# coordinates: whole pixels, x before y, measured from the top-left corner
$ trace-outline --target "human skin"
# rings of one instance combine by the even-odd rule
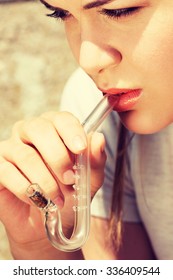
[[[173,64],[172,46],[173,42],[173,0],[155,0],[151,1],[133,0],[116,0],[97,8],[86,10],[81,9],[89,0],[48,0],[47,3],[68,11],[68,16],[64,23],[69,44],[74,55],[79,64],[93,80],[99,88],[106,90],[110,88],[142,88],[142,94],[135,106],[128,111],[119,113],[122,120],[129,129],[138,133],[151,133],[156,132],[172,123],[172,110],[173,100],[172,96],[173,82],[172,76]],[[38,183],[50,198],[63,207],[62,203],[70,193],[70,189],[64,186],[72,184],[73,178],[69,172],[65,178],[63,173],[72,169],[72,153],[78,154],[86,148],[86,137],[80,123],[69,113],[54,113],[44,113],[40,118],[19,122],[14,127],[10,139],[0,143],[0,218],[6,229],[14,257],[18,259],[41,259],[55,258],[59,259],[82,258],[81,251],[69,256],[54,249],[48,242],[44,232],[41,216],[37,209],[32,207],[25,194],[27,186],[31,183]],[[102,183],[105,160],[103,135],[95,135],[91,145],[91,188],[93,196]],[[101,14],[98,11],[129,8],[130,7],[141,7],[134,13],[118,19]],[[80,147],[79,135],[83,143]],[[64,217],[69,218],[69,211]],[[66,197],[60,201],[61,197]],[[68,219],[67,224],[71,223]]]
[[[72,155],[81,153],[86,148],[85,135],[82,127],[77,119],[69,113],[64,112],[60,113],[52,112],[44,114],[38,118],[34,118],[27,121],[22,121],[15,124],[12,134],[10,138],[0,143],[0,219],[5,227],[9,241],[12,254],[15,259],[77,259],[82,257],[81,252],[69,253],[60,252],[51,245],[45,233],[43,218],[40,211],[30,202],[26,195],[26,189],[32,182],[37,182],[45,194],[53,200],[62,211],[63,228],[66,235],[71,231],[73,223],[73,214],[71,208],[73,189],[71,185],[74,181],[73,175],[68,175],[64,176],[64,173],[72,172],[73,161],[72,160]],[[90,159],[91,161],[91,198],[101,185],[103,181],[104,168],[106,157],[104,150],[104,138],[102,134],[97,133],[92,136],[91,141]],[[76,140],[79,134],[81,139]]]
[[[99,88],[104,89],[115,88],[142,89],[142,94],[140,99],[136,105],[129,111],[120,113],[121,118],[127,128],[135,132],[145,134],[157,132],[171,123],[173,119],[172,107],[173,105],[173,81],[172,77],[173,69],[173,54],[172,50],[173,40],[173,4],[172,0],[122,0],[111,1],[105,5],[94,8],[85,11],[82,7],[91,1],[79,0],[49,0],[46,2],[55,7],[68,11],[69,15],[64,21],[67,37],[72,51],[79,64],[93,80]],[[129,8],[130,7],[139,7],[138,11],[132,14],[117,19],[98,13],[104,9],[110,10],[115,9]]]

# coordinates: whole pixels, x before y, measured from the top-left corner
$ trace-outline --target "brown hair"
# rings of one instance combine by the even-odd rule
[[[117,252],[121,243],[122,224],[121,220],[122,214],[122,196],[124,183],[125,171],[125,167],[127,152],[126,154],[127,147],[132,137],[130,137],[128,131],[124,126],[123,124],[120,124],[119,135],[117,149],[117,153],[114,177],[113,188],[112,200],[111,209],[111,216],[109,222],[109,237],[113,246],[116,251]]]

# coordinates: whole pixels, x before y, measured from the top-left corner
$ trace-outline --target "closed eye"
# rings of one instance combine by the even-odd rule
[[[52,12],[54,13],[48,14],[47,15],[47,16],[59,19],[63,21],[67,19],[70,15],[71,14],[67,11],[59,9],[56,9]]]
[[[139,7],[128,7],[130,8],[114,9],[102,9],[99,13],[108,17],[108,18],[119,19],[123,18],[124,17],[130,16],[138,12],[141,8]]]
[[[70,15],[71,14],[67,11],[59,8],[54,7],[50,5],[45,1],[44,0],[40,0],[41,4],[42,2],[46,8],[54,12],[50,13],[51,14],[46,14],[47,16],[59,19],[63,21],[67,19]]]

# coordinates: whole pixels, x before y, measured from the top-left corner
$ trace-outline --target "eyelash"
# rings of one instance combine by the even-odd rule
[[[109,18],[116,19],[118,19],[132,15],[137,12],[141,8],[139,7],[131,7],[131,8],[113,9],[104,9],[98,12],[101,14]],[[64,21],[71,16],[69,12],[64,10],[56,9],[58,10],[54,10],[53,13],[49,14],[47,14],[47,16],[59,19],[60,20]]]
[[[50,14],[47,14],[47,16],[58,19],[59,20],[65,21],[69,16],[70,18],[70,13],[67,12],[69,11],[63,11],[65,10],[56,9],[58,10],[54,10],[54,12]]]
[[[100,11],[99,12],[99,13],[107,17],[113,19],[117,19],[118,21],[118,19],[133,15],[134,14],[139,11],[140,7],[132,7],[130,8],[115,9],[113,10],[108,9],[104,9]]]

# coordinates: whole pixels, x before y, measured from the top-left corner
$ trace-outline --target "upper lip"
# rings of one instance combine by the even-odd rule
[[[133,89],[121,88],[117,88],[103,89],[100,88],[100,92],[101,91],[106,94],[112,94],[117,95],[115,94],[119,95],[118,94],[126,93],[139,90],[141,89]]]

